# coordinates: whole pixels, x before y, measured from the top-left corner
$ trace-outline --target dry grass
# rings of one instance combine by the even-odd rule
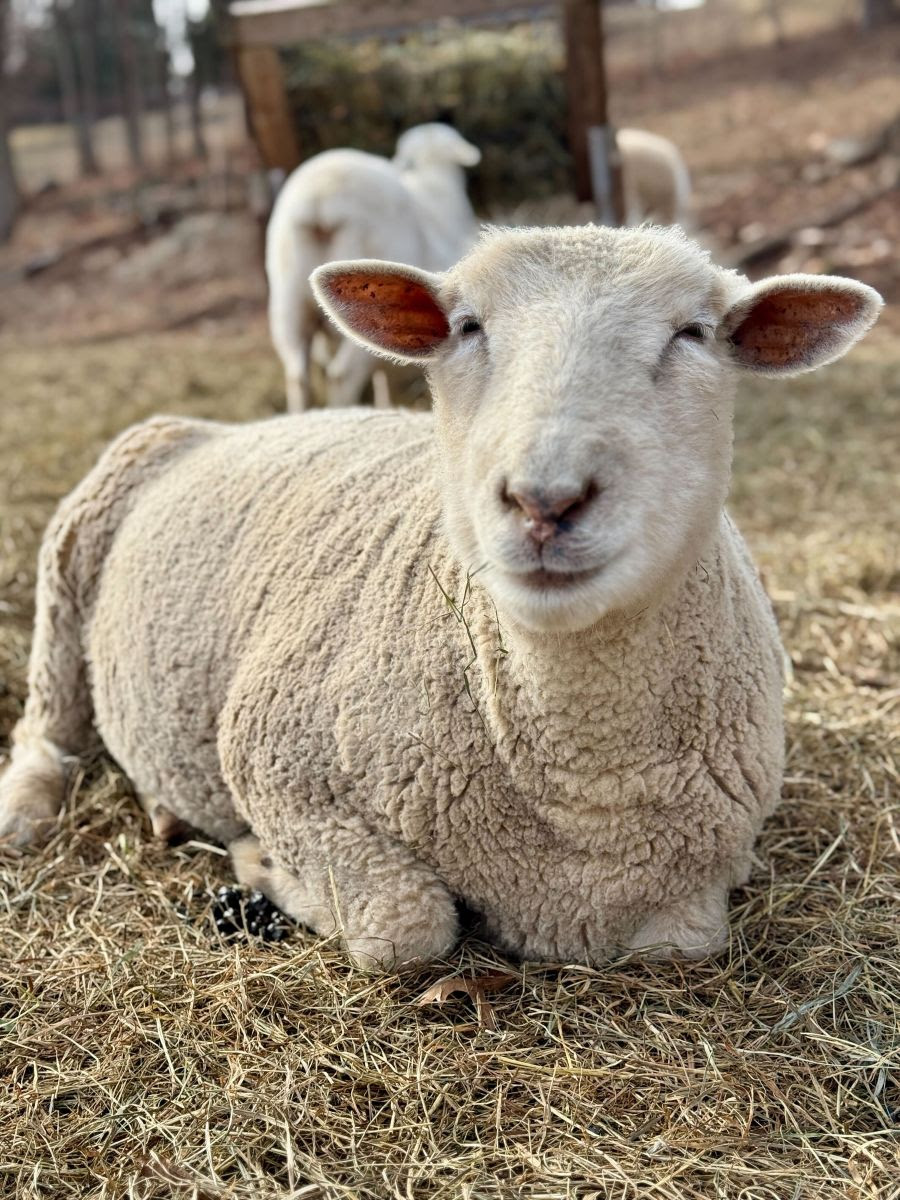
[[[11,140],[15,166],[21,186],[27,191],[37,190],[49,182],[63,185],[78,179],[78,161],[77,148],[71,127],[66,124],[43,124],[20,127],[13,131]],[[222,158],[243,140],[243,118],[240,98],[237,94],[204,97],[204,133],[212,158]],[[129,158],[124,120],[116,115],[98,120],[94,130],[94,149],[103,171],[117,171],[128,168]],[[144,115],[142,122],[144,154],[149,166],[157,169],[165,164],[167,151],[162,113],[150,112]],[[175,153],[188,157],[192,152],[193,144],[186,105],[176,103],[174,110],[176,129]]]
[[[104,759],[87,765],[49,847],[0,865],[0,1196],[47,1200],[75,1197],[278,1198],[656,1198],[660,1200],[865,1200],[900,1196],[900,886],[900,814],[896,746],[900,706],[896,443],[900,414],[900,355],[878,339],[820,377],[744,389],[734,501],[773,593],[794,670],[788,691],[789,759],[784,804],[763,833],[755,877],[734,898],[732,945],[722,961],[694,966],[651,966],[632,959],[594,968],[561,964],[513,966],[515,983],[491,997],[497,1028],[485,1029],[469,999],[455,995],[441,1008],[417,1008],[417,995],[445,973],[504,970],[504,960],[471,936],[446,965],[374,980],[349,968],[337,946],[298,932],[279,946],[219,943],[208,918],[210,891],[229,876],[226,861],[200,844],[169,851],[155,845],[120,773]],[[209,343],[192,334],[51,351],[6,347],[0,429],[0,721],[7,732],[22,703],[36,540],[56,498],[78,478],[114,430],[156,408],[243,417],[272,410],[280,396],[278,369],[263,342],[253,336]]]

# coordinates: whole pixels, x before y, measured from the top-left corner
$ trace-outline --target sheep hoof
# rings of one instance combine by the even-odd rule
[[[657,911],[644,922],[629,941],[628,948],[641,951],[649,958],[657,960],[681,959],[700,960],[715,956],[724,950],[728,943],[727,890],[719,884],[681,900],[670,908]]]
[[[243,885],[259,890],[286,914],[324,937],[340,931],[349,956],[356,967],[368,971],[388,970],[399,965],[445,957],[458,939],[458,919],[454,900],[439,879],[404,878],[401,872],[391,879],[391,886],[373,894],[365,889],[365,878],[351,881],[351,892],[335,887],[323,872],[305,880],[276,864],[251,833],[229,844],[236,876]]]
[[[62,804],[65,782],[61,753],[47,740],[39,738],[15,746],[10,764],[0,779],[0,845],[19,849],[40,844],[48,839]]]
[[[147,809],[150,819],[153,833],[156,838],[170,845],[183,841],[193,835],[194,831],[190,825],[179,818],[162,804],[152,803]]]
[[[353,933],[345,926],[345,942],[349,958],[358,969],[371,972],[389,970],[405,965],[427,962],[444,958],[451,952],[459,937],[459,925],[456,907],[443,885],[416,891],[399,888],[395,893],[373,898],[364,908],[364,919]]]

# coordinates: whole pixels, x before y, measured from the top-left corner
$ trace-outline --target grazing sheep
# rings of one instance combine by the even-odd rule
[[[269,284],[269,318],[272,340],[284,366],[289,411],[300,411],[309,405],[309,364],[313,337],[321,326],[321,315],[312,294],[308,277],[316,267],[331,260],[367,257],[391,259],[433,270],[446,269],[461,257],[474,241],[477,226],[466,192],[464,167],[476,165],[481,153],[446,124],[428,124],[409,129],[400,137],[394,161],[351,149],[330,150],[308,160],[289,177],[277,195],[266,235],[266,268]],[[375,367],[372,357],[350,339],[343,339],[326,369],[329,406],[356,404]]]
[[[29,693],[0,795],[0,831],[22,846],[47,831],[62,801],[65,757],[82,751],[93,727],[131,778],[160,833],[181,820],[230,845],[237,876],[322,935],[339,928],[356,962],[381,965],[447,954],[458,934],[454,898],[466,900],[500,944],[524,957],[597,959],[625,946],[698,957],[721,949],[727,935],[727,893],[748,876],[753,841],[779,796],[782,771],[781,654],[775,622],[744,543],[723,509],[730,476],[733,396],[739,370],[787,376],[838,358],[874,323],[881,298],[851,280],[795,275],[753,283],[717,267],[678,231],[581,228],[493,232],[445,276],[383,262],[331,263],[314,274],[315,293],[343,331],[373,351],[427,367],[435,413],[329,411],[241,426],[160,417],[126,431],[58,510],[42,547]]]
[[[645,130],[624,128],[617,131],[617,144],[621,155],[626,225],[637,225],[646,220],[666,225],[676,224],[686,227],[690,219],[691,185],[687,167],[676,145],[668,139]]]

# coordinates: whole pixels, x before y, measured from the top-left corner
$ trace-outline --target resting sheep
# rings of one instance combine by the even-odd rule
[[[285,368],[288,411],[300,411],[308,406],[310,358],[313,337],[321,326],[321,317],[308,282],[315,267],[334,259],[373,257],[395,260],[438,271],[454,264],[473,243],[477,229],[474,214],[467,198],[464,169],[478,163],[481,153],[453,129],[443,124],[427,124],[407,130],[398,141],[394,161],[351,149],[331,150],[311,158],[290,175],[277,196],[266,233],[266,269],[269,285],[269,321],[272,340]],[[375,367],[372,357],[350,339],[343,339],[326,368],[328,404],[343,407],[357,402]]]
[[[331,263],[314,274],[315,293],[346,335],[374,352],[426,366],[434,398],[434,415],[354,409],[238,426],[162,417],[126,430],[56,513],[41,550],[30,690],[0,793],[0,834],[23,846],[49,831],[63,798],[65,758],[85,749],[93,727],[130,777],[159,832],[182,820],[230,846],[237,876],[322,935],[338,928],[357,963],[382,965],[448,954],[457,935],[456,898],[465,899],[504,948],[530,958],[597,960],[625,946],[702,957],[726,943],[728,890],[748,877],[754,838],[778,799],[782,775],[781,653],[774,619],[743,540],[723,509],[730,476],[734,383],[740,370],[787,376],[838,358],[874,323],[881,299],[865,285],[831,277],[787,276],[754,283],[719,267],[677,231],[579,228],[493,232],[446,275],[381,262]]]

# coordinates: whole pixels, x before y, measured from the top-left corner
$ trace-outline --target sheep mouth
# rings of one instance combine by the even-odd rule
[[[544,591],[551,590],[563,590],[574,586],[579,583],[588,582],[598,574],[599,568],[571,571],[553,571],[543,568],[539,568],[528,572],[515,575],[516,581],[534,590]]]

